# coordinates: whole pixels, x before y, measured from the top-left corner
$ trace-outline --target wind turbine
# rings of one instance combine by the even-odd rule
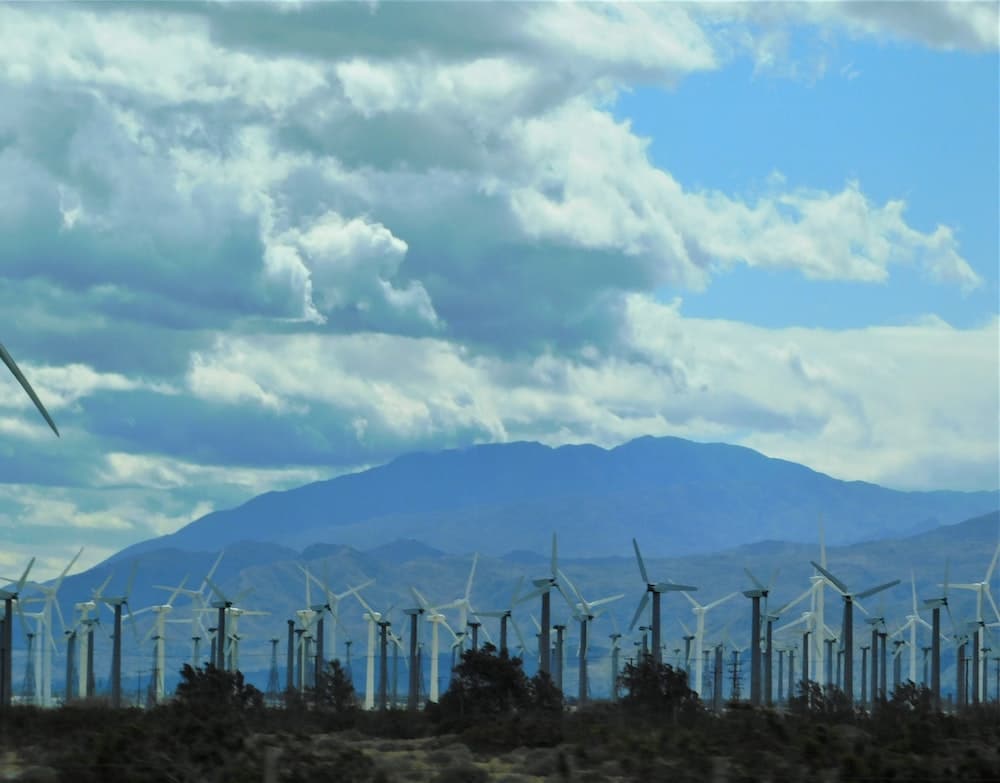
[[[551,676],[551,657],[552,653],[550,632],[551,628],[551,591],[554,587],[562,596],[568,605],[573,605],[558,581],[557,542],[556,534],[553,533],[549,576],[535,579],[531,582],[537,587],[534,591],[518,599],[517,603],[522,603],[540,596],[541,600],[541,617],[538,648],[539,656],[539,671]]]
[[[507,608],[495,611],[486,611],[478,612],[478,616],[498,618],[500,622],[500,646],[499,651],[501,656],[509,655],[508,642],[508,623],[513,627],[522,650],[526,649],[525,641],[512,615],[513,606],[518,603],[518,598],[523,581],[522,576],[516,584],[515,588]]]
[[[18,381],[21,386],[50,427],[59,438],[60,434],[52,418],[37,395],[29,382],[5,347],[0,342],[0,358]]]
[[[733,592],[706,605],[700,604],[685,591],[683,594],[692,605],[692,610],[696,618],[696,625],[694,637],[695,649],[695,682],[689,686],[700,698],[702,691],[702,682],[704,661],[703,654],[703,648],[705,625],[705,617],[708,611],[735,597],[739,593]]]
[[[638,605],[630,625],[629,630],[635,627],[652,594],[652,652],[654,663],[660,664],[662,655],[660,646],[661,634],[661,617],[660,606],[662,593],[674,591],[689,593],[699,588],[688,585],[679,585],[669,581],[654,583],[649,578],[637,541],[634,537],[632,541],[641,578],[646,585],[646,590]]]
[[[317,628],[317,653],[318,667],[324,666],[325,630],[322,614],[325,610],[330,614],[332,621],[330,632],[330,649],[336,658],[336,633],[339,622],[339,610],[340,602],[357,591],[365,588],[375,583],[375,579],[370,579],[355,587],[349,586],[348,590],[339,594],[333,592],[329,586],[329,580],[326,571],[327,564],[324,562],[324,577],[322,581],[306,568],[299,566],[309,580],[313,581],[323,590],[325,597],[325,603],[310,605],[311,609],[319,613]]]
[[[207,575],[204,581],[215,595],[217,600],[211,602],[210,607],[217,610],[216,651],[215,667],[221,671],[226,669],[226,644],[229,638],[226,630],[227,618],[232,608],[241,600],[252,591],[252,587],[245,589],[235,596],[231,597],[227,596]]]
[[[42,597],[25,599],[24,603],[44,602],[39,623],[39,632],[42,636],[40,642],[42,646],[41,650],[40,705],[47,707],[52,706],[52,654],[55,644],[51,629],[53,620],[52,615],[52,609],[54,605],[63,629],[67,628],[60,606],[56,600],[59,588],[66,576],[83,552],[82,547],[63,570],[51,586],[35,583],[31,585],[42,593]]]
[[[595,609],[624,598],[624,594],[618,594],[588,602],[568,577],[560,569],[559,576],[569,587],[578,600],[574,608],[573,618],[579,620],[580,628],[578,691],[578,703],[581,707],[586,703],[588,690],[587,656],[588,644],[588,625],[595,617]]]
[[[933,631],[932,626],[920,616],[918,606],[914,575],[911,569],[912,610],[906,617],[906,622],[896,631],[897,635],[909,630],[909,680],[914,683],[918,683],[917,672],[917,626],[922,625],[929,630]]]
[[[13,606],[25,584],[29,573],[35,561],[33,556],[19,579],[13,588],[0,589],[0,596],[4,601],[5,611],[3,629],[2,672],[0,679],[0,691],[2,691],[2,703],[5,708],[10,706],[12,694],[12,662],[13,620]],[[17,611],[21,612],[20,604]]]
[[[382,625],[383,621],[382,613],[375,611],[364,599],[359,592],[354,592],[354,596],[365,610],[364,618],[368,625],[368,638],[365,701],[365,709],[373,710],[375,706],[375,661],[376,625],[384,632],[386,627]],[[381,666],[385,669],[385,661],[381,660]]]
[[[90,600],[74,604],[74,610],[79,614],[76,627],[85,629],[84,644],[79,647],[78,684],[78,696],[86,700],[94,696],[94,678],[93,674],[94,648],[93,628],[100,622],[98,617],[91,618],[89,613],[97,611],[98,602],[103,594],[114,573],[109,573],[104,582],[92,591],[92,596]],[[71,636],[71,641],[76,641],[75,636]]]
[[[941,650],[940,645],[941,637],[940,608],[945,608],[954,627],[954,623],[948,603],[948,579],[949,563],[946,559],[944,576],[943,591],[941,596],[924,600],[924,606],[932,610],[931,679],[931,689],[935,709],[940,710],[941,702],[940,676],[941,672]]]
[[[751,644],[751,705],[760,707],[761,699],[761,609],[760,602],[762,597],[765,603],[764,614],[767,618],[767,603],[770,587],[763,585],[747,568],[743,569],[754,585],[754,589],[743,591],[743,595],[752,600]],[[765,677],[767,692],[767,701],[770,705],[771,671],[770,648],[770,637],[771,625],[769,620],[765,665]]]
[[[951,586],[956,589],[976,591],[976,613],[974,619],[980,626],[984,626],[986,622],[983,616],[983,608],[984,598],[988,601],[993,610],[997,621],[1000,622],[1000,610],[990,592],[990,581],[1000,556],[1000,542],[998,542],[994,555],[982,581],[970,583],[956,583]],[[976,702],[986,699],[983,691],[986,681],[986,668],[979,663],[986,664],[986,659],[979,660],[978,650],[974,653],[975,678],[977,687],[974,696]]]
[[[125,592],[118,596],[109,597],[101,596],[99,600],[111,608],[114,614],[114,629],[111,680],[111,697],[112,707],[117,708],[121,707],[121,663],[122,649],[121,645],[122,617],[122,610],[123,606],[127,608],[131,620],[131,610],[128,606],[128,600],[137,570],[138,561],[134,560]],[[134,632],[134,624],[132,626]]]
[[[426,616],[426,620],[431,623],[432,631],[429,702],[436,703],[439,699],[439,659],[440,653],[439,626],[444,625],[456,641],[460,638],[448,625],[445,617],[440,611],[440,607],[432,606],[428,601],[415,587],[410,587],[411,592]],[[370,631],[370,637],[372,643],[374,638]]]
[[[900,583],[899,578],[859,592],[851,592],[846,584],[835,576],[823,566],[811,560],[812,565],[842,594],[844,602],[843,627],[841,634],[843,648],[845,652],[844,665],[844,689],[849,705],[853,705],[854,698],[853,687],[853,609],[855,600],[863,599],[895,586]]]
[[[177,587],[173,589],[168,599],[165,603],[142,608],[133,613],[133,617],[139,616],[147,612],[153,612],[156,617],[155,623],[143,638],[144,643],[155,636],[156,646],[155,652],[156,658],[156,675],[153,687],[153,696],[155,703],[162,703],[165,697],[165,651],[166,637],[165,626],[167,615],[173,610],[173,602],[184,588],[187,579],[186,575]]]

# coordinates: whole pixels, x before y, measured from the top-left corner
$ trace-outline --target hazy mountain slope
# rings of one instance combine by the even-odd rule
[[[808,540],[813,536],[814,521],[822,512],[832,544],[898,535],[958,521],[999,507],[998,492],[900,492],[861,482],[843,482],[794,463],[769,458],[750,449],[722,444],[700,444],[676,438],[644,437],[607,451],[594,446],[567,446],[555,449],[532,443],[493,444],[431,454],[411,454],[374,469],[252,499],[240,507],[211,513],[169,536],[141,543],[120,554],[133,554],[167,546],[192,550],[217,549],[237,540],[275,541],[298,549],[318,541],[364,547],[408,537],[451,553],[475,550],[497,555],[515,548],[543,549],[554,530],[562,537],[566,554],[581,556],[628,552],[630,535],[642,536],[650,553],[693,553],[765,539]]]

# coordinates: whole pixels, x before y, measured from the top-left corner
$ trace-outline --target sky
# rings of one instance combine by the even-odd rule
[[[11,376],[0,380],[0,565],[9,577],[38,555],[37,576],[51,576],[83,545],[76,571],[138,542],[259,494],[381,464],[403,453],[517,440],[613,446],[645,434],[741,444],[843,478],[905,489],[996,489],[1000,483],[1000,337],[998,271],[998,7],[996,3],[345,3],[10,4],[0,7],[0,335],[61,428],[56,439]]]

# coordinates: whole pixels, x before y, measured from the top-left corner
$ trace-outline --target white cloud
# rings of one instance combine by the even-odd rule
[[[693,318],[649,298],[664,283],[699,289],[732,265],[797,270],[811,279],[891,283],[895,268],[914,265],[931,280],[969,291],[982,282],[962,254],[953,227],[916,230],[900,197],[876,202],[847,173],[841,190],[821,190],[774,173],[753,196],[694,188],[650,162],[647,143],[607,110],[617,94],[637,84],[671,87],[690,74],[715,69],[749,53],[761,73],[817,77],[827,66],[828,40],[810,63],[792,61],[790,42],[802,24],[852,35],[902,37],[945,48],[995,49],[996,8],[992,5],[760,4],[392,4],[359,10],[355,4],[316,4],[278,13],[255,5],[101,9],[8,5],[0,13],[0,246],[9,319],[31,339],[23,365],[66,433],[58,455],[16,384],[0,384],[0,456],[11,484],[0,485],[0,526],[51,537],[126,542],[172,530],[204,511],[412,450],[516,439],[613,444],[648,433],[740,442],[844,476],[916,487],[996,484],[997,323],[960,331],[932,319],[907,327],[847,330],[771,329]],[[163,353],[154,377],[136,369]]]
[[[487,440],[538,439],[554,444],[586,441],[612,445],[641,434],[670,434],[743,443],[775,456],[796,460],[843,478],[875,480],[906,488],[927,486],[929,466],[956,460],[973,463],[960,485],[970,488],[990,487],[996,476],[996,427],[998,420],[997,321],[972,330],[957,330],[940,322],[840,331],[802,328],[766,329],[733,322],[682,317],[678,305],[666,306],[639,295],[629,298],[627,343],[633,355],[539,356],[529,363],[473,354],[438,340],[365,335],[222,340],[206,362],[217,363],[226,372],[254,378],[270,394],[308,406],[311,418],[324,409],[353,428],[360,443],[399,438],[412,443],[446,442],[451,433],[472,429]]]
[[[626,264],[633,263],[645,269],[644,283],[649,287],[667,282],[698,287],[706,285],[713,270],[739,263],[762,267],[799,269],[809,278],[880,282],[888,278],[890,264],[920,260],[934,279],[958,284],[966,291],[979,285],[979,277],[959,254],[954,236],[946,226],[929,235],[911,228],[903,218],[905,203],[897,199],[880,206],[871,203],[854,181],[837,193],[804,189],[768,192],[752,203],[715,191],[686,191],[670,174],[651,165],[646,150],[648,142],[633,135],[628,125],[578,101],[550,115],[514,125],[511,134],[519,156],[517,174],[524,178],[510,189],[511,207],[529,236],[567,242],[582,248],[618,251]]]

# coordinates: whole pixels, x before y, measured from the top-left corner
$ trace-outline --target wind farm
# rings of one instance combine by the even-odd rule
[[[0,642],[0,780],[198,783],[333,781],[348,783],[1000,781],[1000,32],[1000,5],[986,0],[877,3],[539,2],[313,2],[0,3]]]

